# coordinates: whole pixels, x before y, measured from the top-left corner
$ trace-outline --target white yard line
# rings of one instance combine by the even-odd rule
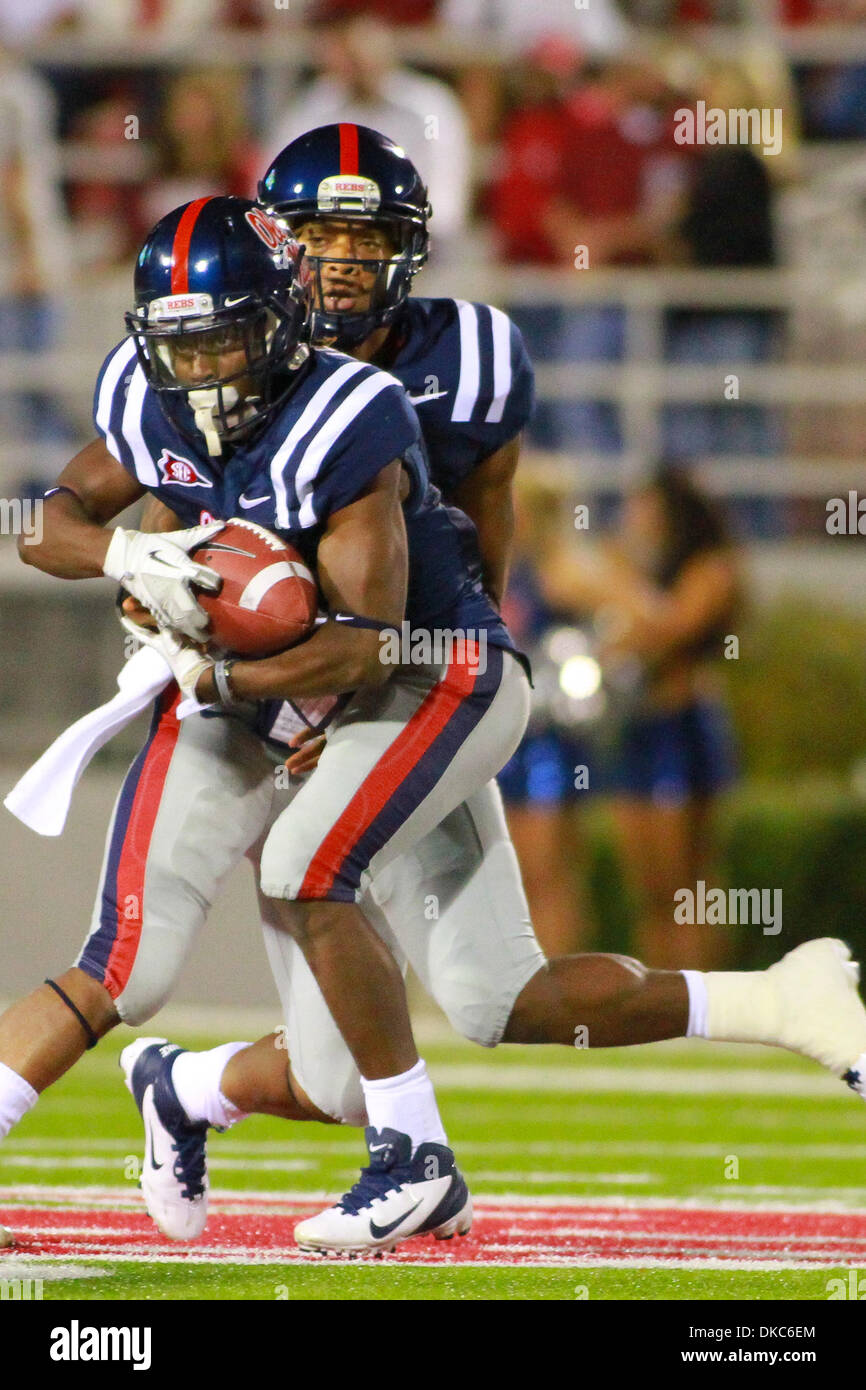
[[[814,1074],[779,1072],[758,1068],[715,1069],[642,1067],[630,1071],[620,1067],[578,1063],[571,1069],[537,1067],[523,1064],[495,1067],[472,1064],[433,1064],[430,1071],[437,1088],[444,1092],[451,1090],[538,1092],[588,1095],[602,1092],[628,1094],[637,1099],[646,1094],[697,1095],[736,1094],[828,1099],[851,1097],[852,1093],[839,1081],[815,1068]]]
[[[90,1155],[61,1155],[54,1157],[42,1155],[15,1154],[9,1155],[0,1152],[0,1166],[45,1169],[105,1170],[119,1167],[119,1155],[113,1158]],[[316,1166],[310,1159],[294,1158],[281,1160],[265,1158],[209,1157],[208,1164],[209,1170],[244,1171],[254,1168],[258,1171],[292,1172],[307,1171]]]
[[[226,1268],[233,1265],[264,1269],[289,1265],[308,1269],[336,1267],[393,1271],[404,1268],[433,1268],[443,1271],[456,1268],[474,1269],[485,1268],[513,1271],[534,1268],[604,1269],[667,1269],[676,1270],[786,1273],[793,1270],[814,1271],[848,1268],[837,1259],[777,1261],[759,1258],[726,1260],[714,1257],[582,1257],[547,1255],[512,1263],[500,1259],[462,1260],[456,1256],[444,1260],[392,1260],[388,1258],[355,1260],[321,1258],[303,1255],[294,1247],[261,1254],[231,1251],[225,1254],[197,1255],[158,1252],[135,1254],[89,1255],[79,1252],[74,1256],[77,1264],[85,1264],[91,1260],[102,1264],[145,1264],[182,1265],[189,1268],[206,1264]],[[49,1265],[57,1256],[31,1256],[27,1258],[34,1266]],[[0,1264],[0,1278],[4,1268]]]
[[[726,1142],[613,1140],[607,1141],[533,1141],[525,1143],[513,1140],[459,1141],[459,1154],[466,1154],[538,1157],[673,1157],[696,1158],[726,1156],[730,1143],[734,1143],[739,1158],[782,1157],[789,1161],[793,1149],[799,1158],[807,1159],[863,1161],[866,1154],[866,1129],[862,1134],[853,1135],[850,1142],[803,1143],[796,1139],[757,1143]],[[214,1161],[222,1161],[217,1150],[227,1147],[234,1154],[249,1156],[255,1162],[259,1156],[293,1155],[315,1157],[341,1157],[357,1155],[361,1138],[359,1130],[355,1139],[343,1141],[248,1141],[237,1137],[237,1130],[230,1138],[214,1137],[209,1140]],[[135,1154],[135,1143],[124,1139],[34,1137],[25,1139],[7,1138],[0,1145],[0,1163],[7,1161],[7,1155],[42,1154],[53,1151],[67,1155],[82,1151],[91,1157],[103,1152],[110,1156]]]
[[[24,1280],[37,1278],[47,1282],[52,1282],[65,1280],[104,1277],[110,1277],[113,1271],[108,1269],[94,1268],[87,1265],[62,1265],[52,1266],[44,1262],[42,1256],[32,1257],[33,1262],[7,1262],[0,1260],[0,1280]]]

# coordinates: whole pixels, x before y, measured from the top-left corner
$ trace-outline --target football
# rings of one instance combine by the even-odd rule
[[[245,518],[231,518],[219,534],[192,553],[196,561],[216,571],[223,579],[218,595],[196,590],[197,601],[211,619],[209,643],[241,656],[264,657],[288,648],[310,632],[318,610],[316,580],[298,552],[274,533]]]

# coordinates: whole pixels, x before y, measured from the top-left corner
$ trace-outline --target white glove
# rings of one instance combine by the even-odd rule
[[[122,625],[138,642],[155,650],[166,661],[185,698],[200,703],[195,693],[196,684],[205,671],[214,667],[214,660],[195,649],[167,630],[156,633],[123,614],[119,619]]]
[[[123,585],[138,602],[150,610],[161,628],[175,629],[193,640],[203,640],[207,634],[210,620],[191,594],[190,585],[195,584],[210,592],[217,592],[222,581],[216,571],[192,561],[186,553],[205,543],[223,529],[224,522],[213,523],[165,533],[148,533],[118,528],[113,531],[102,572]]]

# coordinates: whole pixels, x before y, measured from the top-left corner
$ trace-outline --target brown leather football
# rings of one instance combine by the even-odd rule
[[[212,621],[208,642],[241,656],[260,657],[274,654],[296,643],[311,631],[318,611],[317,581],[297,551],[274,533],[245,518],[231,518],[217,536],[193,552],[194,560],[216,571],[224,580],[218,595],[196,590],[196,599]]]

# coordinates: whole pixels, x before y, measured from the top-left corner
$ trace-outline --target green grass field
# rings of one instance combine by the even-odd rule
[[[209,1248],[173,1246],[141,1219],[134,1164],[142,1143],[138,1114],[122,1083],[116,1056],[130,1034],[107,1040],[46,1097],[0,1148],[0,1221],[22,1232],[20,1247],[1,1253],[0,1276],[42,1276],[45,1299],[676,1299],[827,1300],[829,1281],[866,1262],[866,1204],[862,1196],[866,1133],[866,1108],[850,1093],[809,1063],[769,1050],[680,1043],[617,1051],[514,1048],[489,1053],[455,1042],[437,1025],[423,1041],[447,1128],[478,1205],[495,1198],[469,1238],[432,1252],[447,1263],[399,1263],[395,1257],[353,1263],[289,1259],[291,1200],[339,1195],[355,1178],[363,1156],[359,1132],[255,1118],[209,1142],[214,1215],[234,1201],[250,1203],[241,1259],[208,1229]],[[70,1250],[41,1245],[36,1207],[48,1212]],[[496,1235],[499,1206],[527,1223],[525,1237]],[[690,1229],[693,1209],[717,1209],[732,1227]],[[110,1233],[75,1235],[83,1211],[97,1208]],[[680,1234],[652,1235],[653,1220],[674,1213]],[[404,1260],[426,1261],[432,1241],[401,1246]],[[748,1235],[751,1209],[768,1211],[769,1232]],[[275,1254],[265,1244],[274,1202],[280,1210]],[[587,1246],[584,1204],[592,1209],[599,1244]],[[200,1048],[216,1039],[186,1034],[176,1040]],[[820,1221],[835,1223],[824,1244],[812,1229]],[[532,1224],[543,1207],[548,1225],[540,1233]],[[472,1241],[474,1264],[460,1262]],[[814,1262],[816,1241],[825,1254]]]

